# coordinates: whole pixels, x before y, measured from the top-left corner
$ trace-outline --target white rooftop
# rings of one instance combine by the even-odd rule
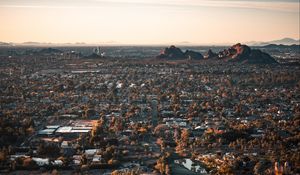
[[[56,130],[54,129],[43,129],[45,130],[41,130],[37,133],[39,134],[42,135],[48,134],[46,135],[54,134],[52,133]]]
[[[70,131],[73,133],[87,133],[91,130],[86,130],[82,129],[76,130],[74,129]]]
[[[34,160],[37,164],[41,166],[44,165],[49,165],[49,159],[47,158],[43,159],[45,158],[41,158],[33,157],[32,160]]]
[[[45,127],[48,129],[56,129],[60,127],[59,125],[49,125]]]
[[[89,155],[93,155],[97,153],[96,152],[99,150],[97,149],[87,149],[86,151],[85,149],[85,154]]]
[[[73,127],[67,126],[62,127],[58,128],[56,132],[59,133],[67,133],[71,132],[72,128]]]
[[[82,126],[78,127],[80,126],[76,126],[72,128],[74,129],[72,130],[90,130],[94,127],[86,126]]]

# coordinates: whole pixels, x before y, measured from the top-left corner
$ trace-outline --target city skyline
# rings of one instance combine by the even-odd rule
[[[38,1],[34,0],[24,1],[17,0],[9,1],[4,0],[0,2],[0,18],[2,25],[0,32],[0,41],[7,42],[16,42],[18,43],[30,41],[36,42],[69,43],[83,42],[87,43],[120,44],[166,44],[170,43],[181,44],[221,44],[239,42],[262,41],[269,41],[287,37],[297,39],[299,39],[299,1],[295,0],[284,1],[276,0],[266,1],[220,0],[202,0],[198,1],[194,0],[183,1],[179,0],[163,0],[159,1],[139,0],[91,0],[85,1],[79,0],[71,1],[67,0],[57,1],[46,1],[48,0]]]

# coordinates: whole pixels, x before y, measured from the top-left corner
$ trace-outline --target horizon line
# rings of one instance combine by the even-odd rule
[[[275,39],[267,41],[252,41],[232,42],[218,42],[198,43],[194,43],[186,41],[177,42],[157,43],[124,43],[115,41],[99,42],[49,42],[29,41],[19,42],[1,41],[0,39],[0,43],[4,43],[17,46],[45,46],[49,45],[60,46],[97,46],[101,45],[106,46],[163,46],[168,45],[189,46],[223,46],[232,45],[238,43],[243,43],[248,44],[252,43],[252,45],[263,44],[267,44],[271,42],[277,41],[285,39],[292,39],[299,43],[300,46],[300,37],[299,39],[290,37],[285,37],[280,39]]]

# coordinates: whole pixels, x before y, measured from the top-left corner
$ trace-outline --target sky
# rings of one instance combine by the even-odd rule
[[[135,44],[139,45],[156,44],[221,44],[256,41],[269,41],[288,37],[296,39],[300,38],[299,13],[300,5],[299,0],[0,0],[0,41],[5,42],[13,42],[18,43],[31,41],[35,42],[68,43],[84,42],[92,44],[96,43],[105,44]]]

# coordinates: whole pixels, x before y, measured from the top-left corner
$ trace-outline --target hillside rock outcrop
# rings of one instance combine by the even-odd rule
[[[209,58],[216,58],[223,59],[227,61],[231,61],[247,63],[258,64],[270,64],[277,63],[277,61],[267,53],[264,52],[258,49],[252,49],[248,46],[239,43],[234,45],[227,49],[225,49],[217,54],[215,53],[210,49],[208,51],[205,55],[205,58],[201,53],[190,50],[186,50],[184,53],[181,49],[174,46],[173,45],[161,51],[161,53],[156,57],[160,59],[175,60],[201,60],[204,58],[208,59]]]
[[[205,59],[215,58],[219,55],[218,54],[214,52],[210,49],[208,51],[204,56]]]
[[[200,60],[204,58],[202,54],[201,53],[189,50],[187,50],[184,54],[185,58],[191,60]]]
[[[179,48],[176,47],[172,45],[168,48],[166,48],[163,50],[161,52],[157,57],[157,58],[162,59],[179,60],[187,59],[192,60],[198,60],[203,59],[203,55],[201,53],[189,50],[186,50],[186,52],[184,52]]]
[[[162,51],[161,52],[157,57],[157,58],[168,59],[183,59],[185,58],[184,54],[181,49],[176,47],[172,45],[173,46],[171,46],[168,48],[166,48]]]
[[[268,64],[277,63],[277,61],[272,57],[268,54],[257,49],[252,49],[246,45],[243,45],[239,43],[223,51],[219,52],[218,57],[222,59],[224,58],[229,60],[230,61],[245,62],[257,64]]]

